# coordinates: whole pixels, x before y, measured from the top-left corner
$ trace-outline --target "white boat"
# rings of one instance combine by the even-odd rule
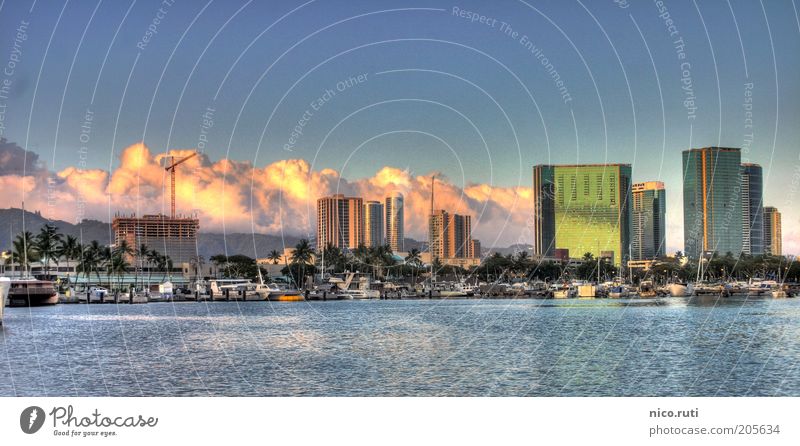
[[[679,283],[671,283],[667,285],[670,296],[675,297],[684,297],[691,294],[687,285]]]
[[[105,297],[109,294],[107,289],[102,287],[91,287],[90,291],[88,303],[102,303],[105,301]]]
[[[300,301],[305,299],[299,290],[294,289],[274,283],[270,283],[269,285],[260,284],[256,286],[256,292],[263,300],[278,301]]]
[[[6,299],[8,295],[8,292],[10,288],[10,279],[6,277],[0,277],[0,325],[4,324],[3,323],[3,319],[4,309],[6,305]]]
[[[568,284],[552,284],[551,289],[552,295],[554,299],[560,299],[573,298],[577,296],[577,292],[576,288]]]
[[[124,303],[128,304],[131,303],[131,297],[130,293],[126,292],[122,292],[117,295],[117,303]]]
[[[148,295],[144,293],[134,293],[131,297],[131,303],[136,304],[143,303],[147,303],[149,299],[148,300]]]
[[[771,296],[774,298],[786,298],[787,294],[785,290],[781,289],[773,289],[771,292]]]
[[[36,306],[53,305],[58,303],[58,294],[53,281],[38,280],[33,278],[20,278],[18,279],[10,279],[9,284],[10,284],[7,297],[7,306],[12,307],[23,307]]]

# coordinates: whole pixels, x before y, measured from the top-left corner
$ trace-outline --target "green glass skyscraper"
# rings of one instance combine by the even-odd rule
[[[633,204],[632,239],[632,260],[651,260],[665,255],[666,247],[666,196],[663,182],[657,181],[651,181],[640,183],[634,183],[632,189]]]
[[[686,254],[696,259],[705,251],[717,252],[722,255],[728,252],[738,255],[742,252],[742,209],[741,186],[741,158],[740,149],[736,148],[708,147],[683,151],[684,242]]]
[[[543,256],[553,256],[555,249],[568,249],[571,257],[581,257],[588,252],[596,256],[611,254],[616,265],[628,259],[631,236],[631,166],[627,164],[598,164],[594,165],[538,165],[533,168],[534,228],[534,253]]]

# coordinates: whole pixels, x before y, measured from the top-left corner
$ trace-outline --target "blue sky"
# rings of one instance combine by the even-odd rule
[[[786,227],[800,218],[791,205],[796,193],[790,179],[800,164],[798,155],[800,23],[792,1],[667,1],[665,5],[677,33],[670,35],[658,2],[572,1],[523,2],[519,1],[258,1],[162,2],[142,1],[3,2],[0,8],[0,61],[6,66],[21,20],[29,23],[7,103],[3,137],[39,154],[54,171],[77,164],[81,127],[88,109],[93,115],[87,167],[116,168],[120,149],[142,139],[153,151],[197,146],[205,111],[215,109],[205,151],[212,160],[227,157],[263,165],[287,158],[306,158],[316,169],[333,168],[349,178],[366,178],[386,164],[420,173],[441,171],[455,183],[491,183],[498,186],[530,186],[532,165],[540,163],[632,162],[634,181],[662,179],[667,184],[671,223],[680,224],[680,150],[711,145],[749,147],[746,158],[765,166],[767,203],[782,208]],[[697,110],[691,120],[684,102],[685,61]],[[546,57],[572,98],[565,102],[541,57]],[[745,91],[752,91],[752,143],[745,120]],[[158,14],[163,17],[143,50],[137,46]],[[305,123],[291,151],[284,150],[298,121]],[[487,17],[483,24],[458,15],[461,10]],[[683,38],[685,59],[680,59],[674,40]],[[324,103],[315,111],[310,102],[322,98]],[[542,50],[539,59],[524,42]],[[339,85],[362,74],[366,80]],[[503,21],[518,35],[506,34]],[[337,93],[324,101],[326,89]]]

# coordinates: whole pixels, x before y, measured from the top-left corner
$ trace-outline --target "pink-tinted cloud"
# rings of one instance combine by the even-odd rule
[[[215,162],[202,153],[180,165],[177,170],[176,196],[178,214],[197,213],[203,231],[286,233],[294,235],[313,235],[316,222],[316,198],[335,193],[361,196],[366,200],[380,200],[393,191],[403,192],[405,199],[406,236],[425,240],[433,173],[418,175],[390,166],[381,168],[371,177],[353,181],[341,177],[337,171],[330,169],[312,170],[308,162],[302,159],[287,159],[259,167],[246,162],[223,159]],[[14,174],[0,175],[0,184],[6,193],[2,199],[4,207],[19,206],[15,197],[25,191],[27,209],[40,211],[49,218],[75,221],[84,218],[108,220],[116,214],[136,214],[170,213],[169,176],[164,168],[165,154],[154,154],[144,143],[136,143],[121,151],[119,166],[112,172],[96,169],[67,168],[54,174],[42,169],[25,176]],[[441,175],[437,175],[435,208],[473,216],[473,233],[488,247],[495,243],[504,246],[511,243],[530,242],[528,219],[531,211],[531,190],[524,187],[503,188],[485,184],[471,184],[463,189],[454,185]],[[192,150],[172,150],[170,154],[180,158],[189,154]]]

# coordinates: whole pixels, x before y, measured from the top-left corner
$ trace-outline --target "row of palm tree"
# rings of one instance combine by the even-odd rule
[[[132,268],[127,259],[133,259],[138,274],[144,267],[148,267],[148,283],[152,278],[153,270],[161,272],[163,281],[174,266],[168,255],[164,255],[144,244],[135,249],[123,240],[112,249],[94,240],[83,246],[76,237],[59,233],[58,228],[50,224],[45,224],[35,236],[29,230],[19,234],[12,242],[13,248],[5,263],[16,263],[24,270],[26,275],[30,275],[30,267],[33,262],[42,262],[44,276],[49,276],[51,264],[58,265],[61,260],[78,261],[77,272],[84,274],[87,282],[93,274],[99,284],[101,271],[109,278],[116,277],[118,286],[122,288],[122,278]]]
[[[412,249],[402,262],[398,262],[391,248],[387,245],[369,247],[362,245],[352,250],[344,250],[331,244],[326,247],[323,253],[318,253],[308,239],[301,239],[294,248],[289,258],[285,259],[282,254],[275,250],[271,251],[267,257],[272,263],[277,265],[282,258],[286,263],[284,274],[290,274],[299,285],[309,273],[314,273],[324,267],[325,273],[341,273],[347,271],[371,271],[375,277],[385,278],[391,272],[396,275],[411,275],[413,280],[423,265],[420,258],[421,254],[418,249]]]

